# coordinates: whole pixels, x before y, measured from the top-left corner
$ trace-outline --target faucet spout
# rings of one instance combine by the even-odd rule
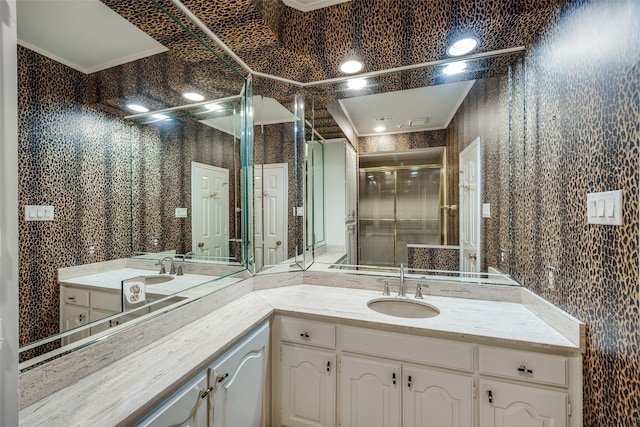
[[[164,265],[164,261],[168,260],[171,261],[170,268],[170,274],[176,274],[176,270],[173,257],[168,256],[164,256],[155,264],[160,266],[160,269],[159,274],[166,274],[166,269]]]
[[[406,297],[405,274],[404,268],[404,264],[402,263],[401,262],[399,271],[400,273],[400,280],[398,296],[401,297]]]

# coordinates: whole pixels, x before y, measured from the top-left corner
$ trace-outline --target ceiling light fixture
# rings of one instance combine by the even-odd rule
[[[447,53],[451,56],[458,56],[466,54],[470,52],[476,48],[478,44],[478,40],[475,38],[468,37],[470,38],[464,38],[459,40],[449,47]]]
[[[366,79],[362,78],[355,78],[357,79],[352,79],[347,81],[347,85],[349,89],[358,90],[356,89],[361,89],[365,87],[367,83]]]
[[[382,132],[386,130],[386,127],[384,126],[376,126],[374,129],[375,132]]]
[[[198,102],[204,100],[204,96],[198,93],[192,92],[186,92],[188,93],[183,93],[183,97],[189,100]]]
[[[203,106],[208,110],[213,111],[218,111],[222,109],[223,108],[220,104],[214,103],[210,103]]]
[[[340,69],[343,73],[350,74],[356,73],[360,71],[363,67],[363,63],[359,61],[355,60],[350,60],[346,61],[340,65]]]
[[[131,104],[127,104],[126,107],[131,110],[137,112],[144,113],[149,111],[149,109],[141,105],[133,103],[129,103]]]
[[[461,72],[465,69],[467,65],[466,62],[462,61],[458,61],[456,62],[450,63],[443,68],[443,74],[447,75],[451,75],[456,74]]]
[[[165,120],[169,119],[169,116],[165,114],[163,114],[157,113],[159,114],[153,114],[152,117],[159,120]]]

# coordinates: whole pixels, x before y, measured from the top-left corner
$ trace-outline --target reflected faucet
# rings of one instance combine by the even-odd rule
[[[405,274],[404,269],[404,265],[402,262],[400,265],[400,280],[398,296],[401,297],[406,297]]]
[[[171,261],[170,270],[170,274],[176,274],[176,270],[174,260],[173,258],[169,256],[165,256],[160,259],[155,265],[160,265],[160,269],[159,274],[166,274],[166,270],[164,265],[164,261],[166,260],[170,260]]]

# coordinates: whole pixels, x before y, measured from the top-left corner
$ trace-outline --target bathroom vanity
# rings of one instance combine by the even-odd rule
[[[383,297],[378,280],[355,275],[287,274],[257,276],[227,290],[235,293],[233,300],[212,312],[119,360],[39,400],[30,395],[36,379],[23,373],[21,389],[24,407],[21,411],[21,425],[125,425],[168,417],[172,423],[182,422],[201,408],[221,412],[222,395],[231,396],[222,384],[232,384],[240,360],[253,361],[256,372],[264,361],[264,320],[270,320],[270,376],[255,376],[249,383],[264,391],[264,425],[285,426],[420,426],[426,416],[440,426],[491,426],[543,419],[555,425],[577,427],[582,424],[582,353],[584,349],[584,325],[521,287],[507,287],[495,298],[492,286],[456,284],[424,285],[424,301],[437,309],[438,315],[425,318],[408,318],[378,313],[367,306],[367,302],[396,296]],[[163,315],[163,326],[182,315],[200,308],[191,304]],[[201,307],[211,306],[214,298],[224,298],[224,292],[198,300]],[[236,367],[215,368],[223,361],[233,359]],[[55,365],[48,368],[51,375],[64,375],[65,369],[55,372]],[[415,289],[412,280],[408,285],[409,294]]]

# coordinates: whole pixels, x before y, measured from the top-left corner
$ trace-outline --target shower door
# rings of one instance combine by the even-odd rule
[[[441,244],[442,239],[441,216],[441,201],[442,195],[441,184],[442,167],[386,167],[383,168],[360,169],[359,230],[360,248],[359,253],[360,257],[359,264],[365,265],[396,266],[401,263],[408,264],[407,244]]]

